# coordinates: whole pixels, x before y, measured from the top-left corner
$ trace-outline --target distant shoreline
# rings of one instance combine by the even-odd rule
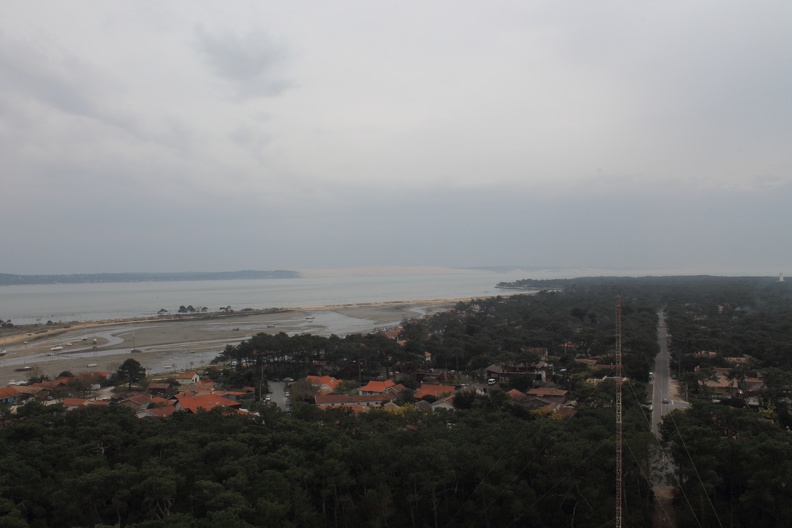
[[[158,282],[202,281],[215,280],[288,279],[301,278],[301,273],[290,270],[244,270],[229,272],[181,272],[159,273],[140,273],[136,272],[122,273],[66,274],[25,275],[0,273],[0,286],[25,285],[72,284],[113,283]]]

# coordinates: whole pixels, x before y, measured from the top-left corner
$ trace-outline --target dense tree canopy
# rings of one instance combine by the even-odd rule
[[[538,293],[474,300],[435,316],[405,321],[398,342],[382,335],[317,336],[262,333],[224,351],[218,360],[231,365],[220,378],[229,386],[249,385],[267,378],[317,374],[317,364],[346,380],[349,389],[374,377],[392,377],[415,388],[415,372],[425,367],[427,351],[434,365],[476,378],[491,363],[535,362],[545,350],[556,369],[551,381],[569,391],[578,404],[574,417],[527,411],[495,386],[487,394],[459,393],[454,411],[424,412],[402,399],[400,408],[357,414],[296,401],[290,416],[269,405],[254,406],[246,417],[217,410],[194,415],[180,412],[167,419],[139,419],[121,404],[67,412],[62,405],[25,404],[13,415],[0,408],[0,526],[226,527],[233,526],[599,527],[613,523],[615,491],[615,383],[607,366],[615,350],[614,296],[621,295],[625,373],[624,426],[625,526],[651,526],[653,496],[647,480],[657,442],[648,430],[646,379],[657,350],[657,311],[665,308],[676,365],[705,379],[726,354],[749,354],[752,362],[729,373],[735,379],[761,373],[766,386],[762,407],[756,410],[696,401],[690,411],[673,413],[662,425],[683,493],[677,505],[679,526],[789,526],[792,522],[789,443],[792,321],[787,285],[760,278],[670,277],[527,282]],[[130,387],[144,375],[138,362],[130,358],[117,370],[117,379]],[[692,359],[701,349],[719,352],[715,359]],[[517,378],[512,386],[526,389],[538,380]],[[295,385],[293,395],[310,401],[310,391]],[[595,357],[601,372],[580,360]]]
[[[6,526],[242,526],[524,526],[600,526],[612,517],[613,471],[613,431],[608,426],[612,413],[604,409],[583,410],[578,417],[566,420],[521,418],[506,412],[480,408],[461,413],[427,413],[414,410],[399,414],[377,411],[359,416],[336,410],[322,412],[305,405],[293,418],[270,410],[259,420],[215,413],[178,414],[169,420],[138,420],[130,410],[116,406],[73,412],[44,407],[0,431],[0,495]],[[644,519],[650,494],[644,482],[631,491],[632,518]]]

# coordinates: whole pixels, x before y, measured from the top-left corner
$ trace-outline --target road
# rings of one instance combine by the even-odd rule
[[[659,352],[656,357],[654,372],[652,407],[652,431],[658,435],[658,426],[664,416],[673,410],[687,408],[689,404],[683,401],[677,396],[679,391],[675,387],[670,368],[670,358],[668,348],[668,337],[663,310],[659,310],[658,315],[658,336]]]
[[[267,381],[270,393],[268,394],[270,401],[276,405],[282,410],[287,410],[289,398],[285,396],[286,390],[287,390],[286,383],[282,381],[271,381]]]

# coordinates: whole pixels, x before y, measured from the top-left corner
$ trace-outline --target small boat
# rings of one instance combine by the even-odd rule
[[[65,346],[73,346],[71,342],[67,342],[66,341]]]
[[[87,367],[92,368],[97,367],[97,363],[89,363],[87,366]]]
[[[5,348],[1,348],[3,349],[0,349],[0,356],[2,356],[6,355],[7,352]]]
[[[63,346],[59,345],[58,345],[51,347],[51,350],[54,351],[58,351],[63,350]]]
[[[33,369],[33,367],[31,366],[22,366],[24,367],[19,367],[14,370],[16,371],[29,371]]]

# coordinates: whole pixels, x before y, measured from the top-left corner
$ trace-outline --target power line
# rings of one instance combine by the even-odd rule
[[[621,297],[617,295],[615,298],[616,318],[616,384],[617,388],[616,399],[616,510],[616,528],[622,528],[622,506],[623,502],[622,495],[623,478],[622,457],[623,424],[622,417],[623,410],[622,403],[622,337],[621,314]]]

